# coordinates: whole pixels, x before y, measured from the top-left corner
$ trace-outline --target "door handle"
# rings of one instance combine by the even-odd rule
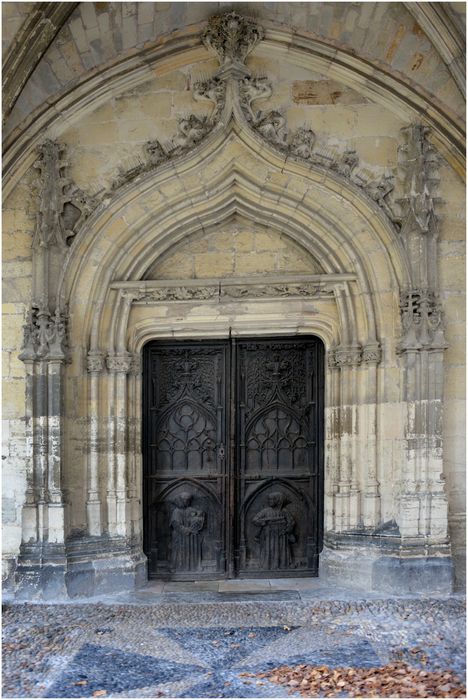
[[[225,449],[223,444],[221,444],[218,449],[218,455],[221,460],[224,460],[225,454]]]

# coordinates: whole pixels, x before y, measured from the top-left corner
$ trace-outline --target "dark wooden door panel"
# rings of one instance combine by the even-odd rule
[[[317,338],[279,340],[191,342],[154,342],[145,347],[143,448],[144,464],[144,549],[148,557],[150,577],[186,580],[235,576],[283,576],[318,575],[318,555],[322,543],[323,492],[323,346]]]
[[[147,347],[145,361],[145,415],[143,436],[145,513],[145,552],[148,556],[150,577],[165,577],[175,579],[209,578],[225,576],[226,524],[226,407],[228,400],[226,392],[228,343],[156,343]]]
[[[317,575],[318,558],[322,537],[322,421],[322,398],[323,354],[321,342],[316,339],[269,340],[239,342],[237,348],[237,397],[238,529],[238,574],[249,576],[278,576]]]

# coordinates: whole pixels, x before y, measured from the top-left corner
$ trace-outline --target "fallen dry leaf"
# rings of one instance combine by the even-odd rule
[[[267,672],[254,674],[257,678],[265,678],[274,683],[288,686],[291,692],[297,689],[304,698],[317,696],[334,697],[339,693],[345,693],[350,697],[403,697],[407,698],[430,697],[458,698],[466,696],[466,689],[461,680],[453,672],[441,671],[422,671],[402,661],[398,661],[378,668],[330,668],[326,666],[313,667],[302,664],[294,667],[282,666]]]
[[[103,697],[107,695],[107,691],[105,690],[98,690],[93,692],[93,697]]]

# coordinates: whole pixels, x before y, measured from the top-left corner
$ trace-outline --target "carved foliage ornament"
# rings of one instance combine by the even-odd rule
[[[218,122],[226,101],[226,82],[232,79],[236,87],[231,94],[238,100],[246,120],[261,137],[284,154],[327,169],[347,179],[360,188],[382,209],[395,225],[400,225],[400,218],[395,215],[389,202],[389,196],[394,190],[394,176],[386,172],[376,179],[359,168],[359,158],[356,151],[347,149],[341,154],[326,146],[317,146],[315,133],[311,128],[304,126],[291,133],[288,128],[285,117],[278,110],[254,111],[253,104],[256,100],[269,98],[272,94],[272,84],[266,77],[252,76],[244,63],[247,56],[264,36],[264,31],[253,18],[243,17],[234,11],[209,18],[207,28],[202,37],[205,46],[217,54],[221,67],[213,77],[205,81],[197,81],[192,87],[193,98],[210,102],[214,105],[211,114],[205,117],[191,115],[179,117],[177,134],[165,146],[158,141],[147,142],[145,158],[130,169],[120,171],[112,186],[115,189],[151,170],[170,159],[188,152],[206,137]]]
[[[37,183],[39,191],[39,204],[33,244],[35,248],[56,245],[62,248],[70,244],[81,225],[98,205],[98,200],[76,186],[63,172],[69,163],[63,158],[65,146],[51,140],[46,140],[38,149],[39,158],[34,166],[40,173]]]
[[[66,308],[62,310],[58,307],[53,315],[44,302],[37,305],[33,304],[28,313],[24,327],[23,325],[24,335],[23,347],[19,358],[24,361],[31,361],[44,359],[51,360],[69,360],[67,333],[68,312]]]
[[[404,352],[409,350],[432,349],[443,349],[447,346],[444,333],[444,321],[442,307],[436,294],[426,289],[413,289],[402,292],[400,296],[400,307],[403,335],[399,345],[399,351]]]
[[[364,347],[358,346],[339,346],[329,350],[327,357],[328,367],[332,369],[338,369],[344,367],[358,366],[362,363],[367,364],[378,364],[381,362],[382,354],[380,343],[375,341],[367,343]]]
[[[290,283],[261,284],[253,285],[233,285],[223,286],[217,285],[202,287],[176,286],[172,287],[161,287],[150,289],[122,290],[122,296],[135,301],[148,303],[157,302],[204,300],[223,298],[232,299],[257,298],[280,298],[303,297],[314,298],[324,296],[329,297],[333,292],[328,284],[311,282],[297,283]]]
[[[207,28],[201,37],[206,47],[213,50],[217,55],[222,67],[234,63],[243,64],[247,56],[264,36],[263,28],[258,25],[254,19],[242,16],[234,12],[214,16],[209,19]]]

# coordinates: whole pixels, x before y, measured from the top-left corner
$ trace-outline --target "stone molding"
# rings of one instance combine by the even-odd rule
[[[217,72],[225,77],[229,75],[236,77],[240,75],[244,75],[249,72],[245,66],[245,60],[247,56],[264,37],[264,30],[253,18],[242,16],[234,11],[210,17],[208,21],[208,25],[202,36],[202,40],[206,48],[210,49],[216,53],[220,64],[220,70]]]
[[[331,298],[338,286],[342,286],[344,282],[354,280],[356,275],[343,273],[329,275],[323,274],[289,278],[285,276],[279,276],[254,279],[250,278],[241,278],[204,280],[197,284],[195,280],[188,279],[184,280],[156,281],[147,280],[143,283],[139,281],[133,283],[113,281],[110,288],[119,289],[122,297],[133,302],[140,303],[209,300],[229,300],[295,298]]]
[[[67,309],[62,310],[58,307],[53,315],[46,304],[43,302],[39,304],[32,304],[27,315],[26,322],[23,327],[23,348],[18,358],[24,362],[29,361],[47,360],[68,361],[69,355],[67,327],[68,323],[68,313]]]

